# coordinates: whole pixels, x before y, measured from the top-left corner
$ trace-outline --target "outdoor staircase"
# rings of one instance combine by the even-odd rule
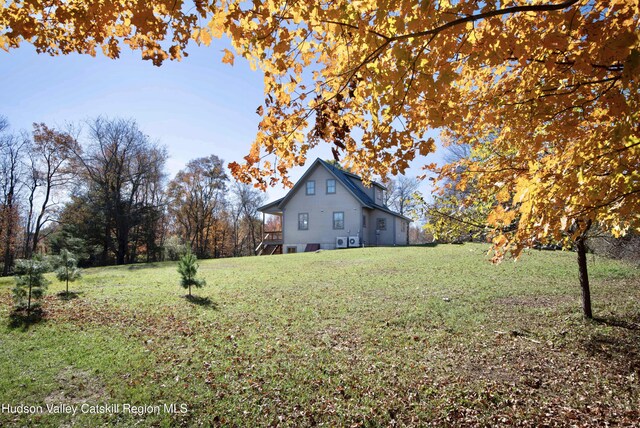
[[[283,254],[283,238],[282,231],[270,231],[263,233],[263,239],[261,243],[256,247],[255,252],[256,255],[264,255]]]
[[[257,255],[260,256],[267,255],[282,254],[282,244],[264,244],[262,243],[258,246],[257,251]]]

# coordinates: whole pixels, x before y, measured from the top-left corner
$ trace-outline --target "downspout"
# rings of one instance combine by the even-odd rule
[[[393,245],[395,246],[397,245],[396,240],[396,217],[392,217],[393,219]]]
[[[360,244],[363,248],[364,246],[364,238],[363,219],[363,215],[364,217],[363,211],[363,207],[361,204],[360,215],[360,232],[359,234]]]
[[[410,234],[410,221],[406,221],[406,230],[405,245],[409,246]]]
[[[282,236],[282,246],[283,254],[285,254],[285,210],[286,209],[282,208],[281,228]]]

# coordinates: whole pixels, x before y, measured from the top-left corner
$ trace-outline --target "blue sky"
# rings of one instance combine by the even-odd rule
[[[111,60],[100,55],[96,57],[73,55],[53,57],[46,55],[38,55],[30,45],[24,44],[21,48],[8,52],[0,51],[0,80],[2,84],[2,96],[0,100],[0,114],[7,116],[13,130],[31,130],[32,122],[44,122],[51,126],[77,123],[99,116],[134,118],[143,132],[167,147],[170,157],[167,167],[171,177],[190,160],[215,153],[226,162],[239,161],[247,154],[256,132],[260,117],[254,112],[264,99],[261,72],[250,70],[247,61],[237,57],[234,67],[221,63],[222,49],[231,47],[224,41],[215,41],[210,47],[189,46],[189,56],[180,62],[167,61],[160,67],[155,67],[148,61],[141,61],[139,52],[124,50],[119,60]],[[307,163],[318,157],[331,158],[330,149],[326,146],[314,149]],[[421,173],[420,166],[428,161],[423,158],[414,162],[408,174],[414,176]],[[279,186],[268,191],[269,199],[281,197],[287,192]],[[294,179],[304,173],[304,168],[297,168],[291,172]],[[421,187],[424,194],[430,189],[425,181]],[[437,161],[440,156],[435,156],[427,162]]]

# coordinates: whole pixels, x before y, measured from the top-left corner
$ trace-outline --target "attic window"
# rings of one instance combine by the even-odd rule
[[[314,180],[310,180],[306,182],[306,195],[315,195],[315,182]]]
[[[329,194],[335,194],[336,192],[336,183],[335,179],[327,179],[326,184],[326,193]]]

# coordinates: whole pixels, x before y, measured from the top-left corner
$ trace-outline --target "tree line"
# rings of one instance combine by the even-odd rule
[[[298,1],[254,2],[246,7],[241,1],[191,2],[192,7],[166,8],[162,1],[112,3],[89,16],[82,1],[61,2],[55,9],[43,2],[26,9],[19,1],[6,2],[3,30],[6,51],[30,42],[37,51],[54,55],[74,52],[95,55],[97,44],[109,58],[119,58],[122,46],[141,51],[142,58],[158,66],[168,59],[184,59],[190,41],[206,45],[225,34],[232,39],[235,53],[263,71],[265,100],[255,111],[262,117],[255,140],[243,162],[228,165],[236,178],[265,187],[278,181],[288,184],[291,167],[303,165],[306,151],[322,143],[331,148],[335,157],[368,179],[376,175],[404,173],[416,156],[434,152],[437,144],[427,131],[438,128],[440,141],[469,145],[473,156],[442,166],[427,165],[443,188],[437,216],[470,218],[464,228],[473,236],[472,225],[485,215],[495,263],[508,256],[518,258],[526,248],[561,241],[577,248],[585,317],[591,318],[586,265],[586,243],[594,228],[616,239],[640,233],[640,89],[640,12],[636,2],[627,0],[581,2],[577,0],[513,3],[463,0],[425,2],[416,8],[414,2]],[[472,204],[455,192],[468,192],[480,206],[480,215],[457,207]],[[224,48],[223,63],[234,64],[234,53]]]
[[[224,161],[214,154],[192,160],[171,179],[166,170],[167,150],[140,130],[134,119],[97,117],[80,126],[68,126],[63,129],[51,127],[43,123],[34,123],[31,131],[12,132],[6,117],[0,117],[0,272],[5,275],[11,274],[17,259],[28,259],[37,253],[58,254],[66,249],[77,255],[80,265],[91,266],[174,260],[190,248],[198,258],[241,256],[253,254],[260,238],[260,223],[256,210],[264,201],[264,195],[253,187],[230,180],[225,170]]]

